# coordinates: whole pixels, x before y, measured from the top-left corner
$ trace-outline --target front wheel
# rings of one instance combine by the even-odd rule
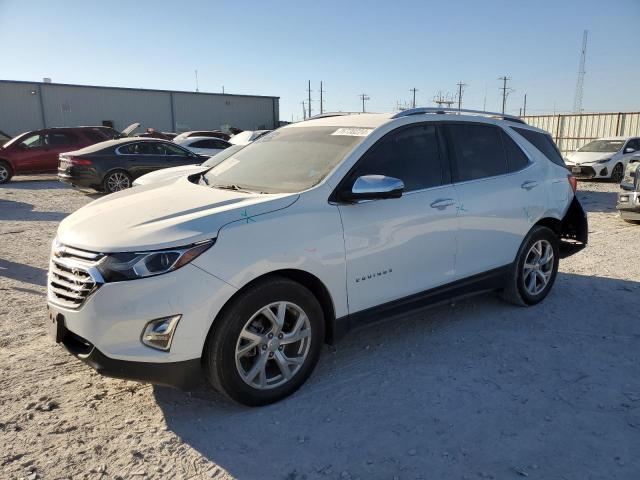
[[[511,303],[522,306],[530,306],[541,302],[549,293],[555,281],[559,264],[559,249],[557,237],[553,231],[546,227],[540,226],[534,226],[523,242],[521,246],[502,294],[503,298]]]
[[[624,178],[624,169],[623,164],[619,163],[614,166],[614,167],[611,174],[611,180],[616,183],[621,183]]]
[[[131,186],[131,179],[130,175],[126,172],[122,170],[118,170],[109,173],[104,179],[103,184],[104,191],[108,193],[112,193],[130,188]]]
[[[275,402],[293,393],[306,381],[317,363],[324,338],[324,321],[322,309],[314,295],[304,286],[285,278],[273,277],[248,288],[232,301],[215,321],[205,347],[204,360],[207,378],[214,388],[237,402],[250,406],[258,406]]]
[[[9,182],[13,174],[13,172],[11,168],[8,164],[3,161],[0,161],[0,184],[6,183]]]

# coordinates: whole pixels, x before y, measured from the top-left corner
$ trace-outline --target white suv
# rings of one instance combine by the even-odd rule
[[[243,149],[211,169],[102,197],[63,220],[53,246],[48,281],[49,330],[54,339],[104,375],[182,387],[192,387],[202,376],[227,396],[246,405],[261,405],[281,399],[299,388],[315,367],[323,342],[333,342],[353,327],[472,292],[494,290],[520,306],[534,305],[544,299],[554,284],[560,257],[581,249],[587,242],[587,218],[574,194],[575,184],[549,135],[514,118],[469,111],[454,116],[448,111],[422,108],[394,114],[325,115],[279,129]]]

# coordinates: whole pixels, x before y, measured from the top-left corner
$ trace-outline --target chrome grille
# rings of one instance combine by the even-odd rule
[[[86,299],[102,282],[101,276],[95,267],[104,254],[85,251],[54,243],[50,260],[48,280],[48,297],[51,302],[70,309],[78,309]]]

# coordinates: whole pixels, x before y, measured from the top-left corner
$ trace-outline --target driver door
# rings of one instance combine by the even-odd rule
[[[350,314],[445,284],[454,278],[457,231],[457,200],[455,190],[450,184],[450,172],[437,125],[432,122],[405,126],[390,132],[365,153],[340,187],[350,190],[358,177],[365,175],[383,175],[400,179],[406,184],[402,197],[397,199],[367,200],[338,206],[343,224],[346,255],[347,290]]]

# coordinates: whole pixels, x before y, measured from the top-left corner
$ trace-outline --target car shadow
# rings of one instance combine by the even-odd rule
[[[634,412],[624,405],[624,393],[640,375],[636,356],[640,342],[640,325],[636,322],[640,283],[616,279],[561,273],[551,294],[541,305],[526,309],[505,304],[492,295],[481,295],[352,332],[333,348],[326,346],[314,374],[298,392],[278,403],[260,408],[247,408],[229,402],[206,387],[187,393],[156,386],[153,392],[170,431],[234,477],[270,479],[353,478],[423,478],[427,471],[429,478],[508,478],[535,470],[536,478],[558,477],[564,472],[578,479],[615,468],[622,475],[640,466],[630,446],[615,450],[606,439],[615,437],[617,446],[634,444],[638,430],[621,427]],[[577,455],[583,443],[600,455]],[[627,466],[622,469],[614,458],[624,458]]]
[[[0,199],[0,220],[27,221],[60,221],[70,214],[63,212],[33,211],[34,205],[27,203]]]
[[[5,188],[27,190],[40,190],[61,189],[70,188],[66,185],[58,181],[56,174],[33,174],[35,175],[19,176],[13,177],[9,183],[0,185],[0,188]]]
[[[578,190],[576,194],[583,208],[588,212],[616,212],[616,207],[618,192]]]
[[[38,267],[34,267],[21,263],[14,262],[1,258],[0,259],[0,277],[4,277],[39,286],[46,286],[47,282],[47,271]]]

